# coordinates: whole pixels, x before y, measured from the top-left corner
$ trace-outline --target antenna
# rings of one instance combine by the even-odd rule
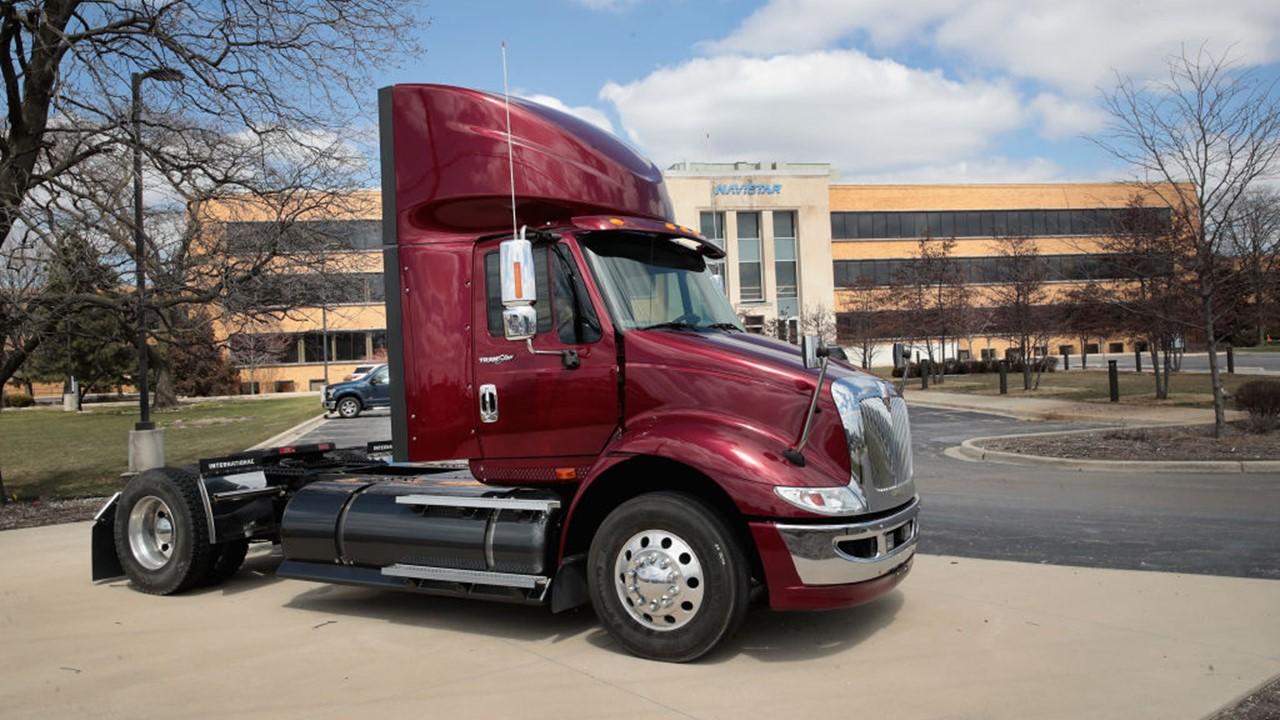
[[[514,176],[514,162],[509,93],[506,48],[505,39],[501,44],[504,96],[506,115],[507,137],[511,199],[511,206],[513,229],[513,237],[519,237],[516,209],[516,192]]]

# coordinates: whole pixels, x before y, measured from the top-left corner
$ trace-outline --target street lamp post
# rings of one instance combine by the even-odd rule
[[[138,384],[140,416],[130,437],[130,471],[139,471],[163,465],[163,443],[150,419],[147,338],[145,247],[143,224],[143,204],[141,116],[142,112],[141,91],[142,81],[150,79],[165,82],[178,82],[185,76],[178,70],[162,67],[131,75],[131,118],[134,206],[133,230],[137,307]]]

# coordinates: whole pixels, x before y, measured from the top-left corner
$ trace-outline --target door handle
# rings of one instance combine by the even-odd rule
[[[493,423],[498,421],[498,402],[496,385],[492,384],[481,384],[479,391],[480,415],[481,423]]]

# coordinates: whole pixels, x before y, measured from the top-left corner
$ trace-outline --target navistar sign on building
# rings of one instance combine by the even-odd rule
[[[828,164],[778,163],[680,163],[668,169],[664,176],[677,220],[696,228],[726,250],[727,258],[715,268],[733,305],[743,317],[748,329],[761,330],[769,320],[799,318],[802,314],[834,309],[829,198],[831,170]]]

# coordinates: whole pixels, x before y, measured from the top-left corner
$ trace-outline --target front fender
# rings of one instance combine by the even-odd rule
[[[781,453],[794,441],[768,429],[725,414],[694,410],[642,415],[628,422],[626,431],[616,435],[605,449],[603,456],[576,494],[568,516],[571,521],[575,507],[595,483],[608,476],[611,469],[636,456],[658,457],[688,466],[715,482],[733,502],[741,514],[747,517],[811,518],[815,516],[780,500],[772,489],[778,485],[826,487],[848,483],[848,473],[830,455],[811,445],[806,451],[807,463],[801,468],[784,459]]]

